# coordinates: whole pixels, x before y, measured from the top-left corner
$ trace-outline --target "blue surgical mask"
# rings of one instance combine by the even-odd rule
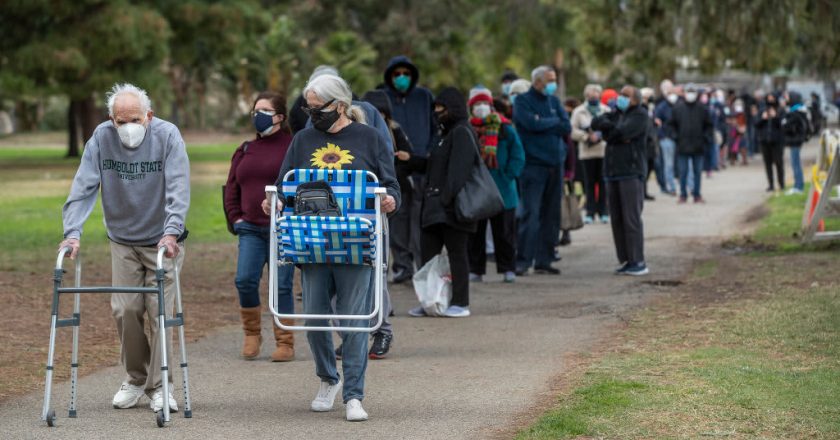
[[[401,75],[393,79],[394,86],[398,91],[402,92],[406,92],[409,88],[411,83],[411,79],[409,75]]]
[[[254,126],[258,133],[265,135],[269,134],[272,129],[274,125],[273,120],[274,115],[263,111],[256,111],[253,117],[253,122]]]
[[[502,90],[503,95],[508,96],[510,95],[510,92],[512,83],[504,83],[501,88]]]
[[[630,99],[627,97],[623,95],[619,95],[616,100],[616,107],[621,111],[626,111],[628,107],[629,109],[630,103]]]
[[[512,95],[511,94],[510,99],[512,105],[515,103],[516,97],[519,95]]]
[[[545,85],[544,91],[543,91],[546,96],[550,96],[554,95],[557,89],[557,83],[555,82],[550,82]]]

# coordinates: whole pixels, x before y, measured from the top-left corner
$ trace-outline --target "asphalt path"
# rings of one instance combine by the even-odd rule
[[[644,205],[647,259],[651,272],[647,277],[622,277],[611,274],[617,265],[609,225],[593,224],[573,233],[573,244],[562,249],[561,276],[530,275],[506,285],[496,273],[471,286],[471,317],[465,319],[411,318],[405,312],[416,304],[410,285],[391,286],[396,310],[394,344],[389,358],[368,363],[364,405],[371,418],[363,423],[346,422],[340,395],[332,412],[315,414],[308,409],[319,383],[304,335],[298,334],[295,362],[280,364],[267,361],[272,347],[267,315],[264,321],[262,358],[251,362],[240,359],[241,330],[237,327],[223,328],[188,347],[194,418],[186,419],[178,412],[164,429],[157,428],[146,397],[135,409],[115,410],[110,403],[123,378],[120,367],[107,368],[78,381],[78,418],[68,419],[69,384],[55,384],[52,392],[58,427],[50,428],[40,420],[43,390],[0,405],[0,439],[130,438],[134,439],[343,438],[479,439],[510,436],[511,427],[529,421],[551,403],[570,361],[589,352],[650,298],[680,287],[662,287],[649,282],[681,279],[697,260],[712,255],[723,237],[747,233],[749,212],[768,197],[762,164],[758,155],[748,167],[735,166],[702,181],[706,204],[677,205],[676,198],[660,195],[654,181],[649,184],[657,199]],[[175,361],[176,397],[183,408],[179,370]],[[184,295],[201,295],[184,285]],[[85,339],[82,333],[82,363]]]

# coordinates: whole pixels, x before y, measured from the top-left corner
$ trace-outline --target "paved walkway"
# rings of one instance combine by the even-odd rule
[[[646,253],[651,272],[647,278],[618,277],[611,274],[616,264],[609,226],[596,224],[573,233],[573,244],[563,249],[562,276],[527,276],[512,285],[501,283],[498,275],[471,287],[472,317],[467,319],[409,318],[405,312],[414,305],[412,290],[398,285],[392,289],[397,312],[395,341],[390,358],[368,364],[365,406],[371,419],[363,423],[344,422],[344,407],[339,402],[331,413],[312,413],[307,409],[318,385],[305,337],[298,337],[297,360],[284,365],[267,362],[271,342],[265,341],[262,360],[242,361],[238,356],[241,334],[238,328],[225,328],[188,347],[193,390],[194,418],[187,420],[176,414],[167,429],[157,429],[146,398],[137,409],[113,410],[109,403],[122,378],[119,368],[109,368],[79,381],[79,418],[67,419],[68,384],[54,386],[53,402],[59,417],[57,428],[49,429],[39,420],[42,391],[23,397],[0,406],[0,438],[175,438],[206,439],[261,438],[346,438],[350,439],[395,438],[490,438],[535,412],[558,385],[569,355],[588,352],[622,316],[663,290],[644,282],[683,277],[696,259],[708,256],[721,237],[745,232],[743,221],[750,209],[765,200],[765,177],[758,157],[749,167],[734,167],[702,181],[707,205],[677,205],[674,198],[663,196],[645,206]],[[199,295],[185,286],[186,295]],[[266,324],[263,335],[271,335]]]

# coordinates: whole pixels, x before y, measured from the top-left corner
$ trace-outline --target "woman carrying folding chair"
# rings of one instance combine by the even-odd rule
[[[393,165],[393,152],[376,130],[363,124],[365,116],[359,107],[352,106],[352,93],[345,80],[333,75],[322,75],[310,82],[302,93],[307,103],[304,109],[311,119],[314,126],[298,132],[292,142],[278,176],[278,185],[289,170],[311,168],[327,170],[364,170],[374,173],[388,193],[381,202],[381,212],[388,213],[395,211],[399,203],[399,189]],[[307,336],[316,366],[316,374],[320,379],[319,391],[311,404],[311,411],[322,412],[332,410],[335,397],[341,387],[348,421],[364,421],[369,417],[360,404],[364,397],[364,380],[368,357],[368,334],[357,332],[341,332],[343,351],[342,356],[343,378],[338,374],[331,332],[308,331]],[[363,315],[370,313],[374,279],[372,266],[321,263],[301,265],[304,314],[333,314],[331,299],[336,298],[335,313],[339,315]],[[363,327],[369,325],[366,320],[342,320],[341,325]],[[327,323],[322,320],[307,320],[306,326],[322,326]],[[267,198],[263,203],[263,209],[268,215],[272,211]]]

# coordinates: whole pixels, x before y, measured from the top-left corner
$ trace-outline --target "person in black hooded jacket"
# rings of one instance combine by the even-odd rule
[[[784,111],[780,107],[776,97],[773,93],[769,93],[765,98],[765,110],[761,113],[760,118],[756,124],[757,136],[760,145],[768,183],[767,192],[774,192],[773,170],[775,166],[777,179],[780,190],[785,190],[784,149],[784,137],[781,126],[781,122],[784,116]]]
[[[644,238],[641,214],[644,201],[644,180],[647,175],[647,157],[646,153],[650,124],[648,112],[641,104],[641,94],[637,88],[630,86],[624,86],[616,100],[617,112],[610,112],[597,117],[591,123],[592,129],[601,131],[607,143],[604,160],[608,207],[611,215],[611,226],[618,260],[622,266],[616,270],[616,274],[633,275],[644,275],[648,273],[644,255]]]
[[[465,96],[455,88],[449,87],[442,90],[435,100],[434,104],[436,117],[440,124],[442,138],[439,144],[430,151],[428,158],[413,155],[409,160],[415,169],[425,169],[427,181],[420,217],[422,230],[421,249],[423,265],[429,261],[446,246],[452,278],[452,298],[445,316],[454,317],[465,317],[470,315],[469,304],[469,263],[467,251],[469,235],[476,232],[476,222],[463,223],[457,220],[454,207],[457,194],[463,189],[469,174],[466,170],[478,160],[478,146],[469,122]],[[423,307],[416,307],[408,313],[413,316],[424,316]]]

